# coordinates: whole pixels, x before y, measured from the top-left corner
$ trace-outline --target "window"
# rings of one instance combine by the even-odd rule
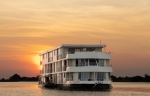
[[[79,72],[79,76],[78,74],[79,78],[78,76],[79,80],[84,81],[88,81],[90,79],[90,75],[89,72]]]
[[[48,52],[48,59],[50,56],[50,52]]]
[[[59,50],[57,48],[57,55],[59,55]]]
[[[103,59],[99,59],[98,67],[99,66],[104,66],[104,60]]]
[[[56,50],[57,54],[57,61],[59,59],[58,50],[59,49]]]
[[[83,51],[86,51],[86,48],[83,48]]]
[[[85,49],[88,51],[95,51],[95,48],[89,48]]]
[[[78,66],[78,59],[76,59],[76,66]]]
[[[89,59],[89,65],[92,66],[97,66],[97,64],[95,59]]]
[[[75,52],[75,48],[69,48],[69,53],[74,53]]]
[[[76,47],[75,52],[80,52],[81,50],[81,48],[77,48]]]
[[[81,59],[78,59],[78,66],[81,66]]]
[[[47,52],[45,55],[45,58],[47,58]]]
[[[84,59],[78,59],[78,66],[84,66],[85,64]]]
[[[102,80],[106,79],[106,73],[104,72],[98,72],[94,75],[96,75],[95,78],[96,76],[98,81],[104,81]]]
[[[44,58],[44,53],[42,56],[43,60]]]
[[[53,52],[55,57],[55,50]]]
[[[109,60],[106,60],[106,66],[109,66]]]
[[[76,59],[76,66],[88,66],[88,59]]]
[[[65,77],[65,72],[64,74],[64,79]]]
[[[88,66],[88,59],[85,59],[85,66]]]

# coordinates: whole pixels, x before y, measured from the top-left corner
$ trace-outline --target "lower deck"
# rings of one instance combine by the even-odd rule
[[[110,73],[108,72],[67,72],[65,73],[59,73],[53,74],[41,75],[40,78],[40,83],[46,83],[61,84],[94,84],[98,83],[105,84],[111,84],[110,75]]]

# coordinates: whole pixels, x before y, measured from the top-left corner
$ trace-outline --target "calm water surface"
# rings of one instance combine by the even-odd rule
[[[112,83],[113,87],[112,91],[107,92],[103,92],[95,91],[94,92],[88,91],[66,91],[58,90],[54,90],[38,87],[38,83],[36,82],[0,82],[0,96],[150,96],[150,83]]]

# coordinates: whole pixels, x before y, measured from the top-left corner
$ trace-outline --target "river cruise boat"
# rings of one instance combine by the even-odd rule
[[[104,44],[95,45],[91,44],[85,45],[87,44],[63,44],[51,50],[48,50],[40,54],[41,61],[40,62],[41,69],[40,71],[39,82],[39,86],[68,90],[109,90],[112,88],[111,83],[110,74],[112,71],[112,67],[110,64],[111,54],[109,53],[104,52],[101,50],[107,46]]]

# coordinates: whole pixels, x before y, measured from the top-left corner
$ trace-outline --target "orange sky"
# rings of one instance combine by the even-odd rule
[[[7,78],[11,76],[16,73],[22,76],[35,76],[39,74],[39,59],[38,54],[41,52],[64,43],[79,44],[99,44],[100,39],[107,46],[106,51],[112,51],[112,57],[111,63],[113,66],[113,75],[120,76],[129,76],[149,74],[150,76],[150,58],[149,60],[150,54],[150,0],[0,0],[0,64],[0,78]]]

